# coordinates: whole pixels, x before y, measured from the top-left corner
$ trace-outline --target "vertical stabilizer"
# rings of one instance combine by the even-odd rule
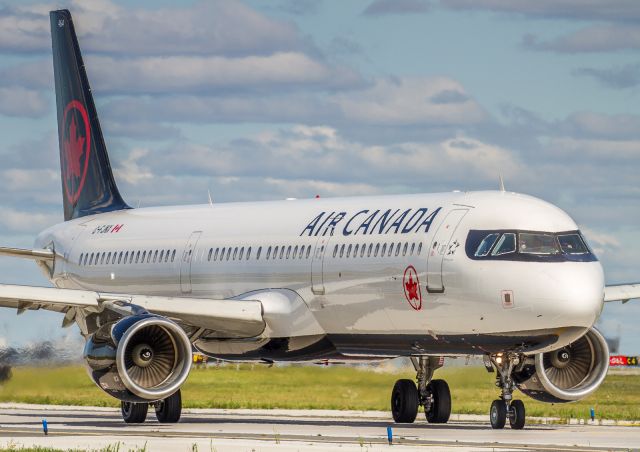
[[[59,141],[65,221],[92,214],[129,208],[122,198],[115,183],[81,54],[70,12],[66,10],[50,11]]]

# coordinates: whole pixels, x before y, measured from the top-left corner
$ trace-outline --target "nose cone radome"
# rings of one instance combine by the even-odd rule
[[[602,268],[599,262],[579,262],[571,263],[567,262],[550,268],[550,277],[554,283],[552,288],[556,293],[550,294],[553,304],[549,307],[550,313],[561,326],[567,326],[592,327],[602,311],[604,295],[604,276]]]

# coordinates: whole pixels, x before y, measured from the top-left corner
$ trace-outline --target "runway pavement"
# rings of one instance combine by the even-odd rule
[[[640,450],[640,427],[621,426],[528,424],[524,431],[503,430],[495,431],[490,428],[487,416],[458,416],[446,425],[429,425],[422,416],[415,424],[393,424],[389,413],[378,412],[296,410],[184,410],[181,422],[173,425],[158,424],[151,409],[146,423],[137,425],[124,425],[118,410],[107,408],[46,406],[40,405],[0,404],[0,447],[37,445],[65,449],[96,450],[119,442],[121,452],[146,446],[148,451],[286,451],[311,450],[321,451],[438,450],[446,451],[487,450]],[[387,442],[387,426],[392,426],[394,438],[392,450]],[[42,418],[47,420],[49,433],[46,437],[42,430]]]

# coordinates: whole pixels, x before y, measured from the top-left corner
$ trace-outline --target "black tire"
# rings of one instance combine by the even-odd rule
[[[525,425],[525,407],[524,403],[520,400],[513,400],[510,405],[509,420],[510,425],[512,429],[523,429]]]
[[[143,423],[146,419],[147,414],[148,410],[148,403],[139,403],[127,402],[121,401],[121,413],[124,421],[129,424],[136,423]]]
[[[391,399],[391,407],[393,418],[396,423],[413,423],[415,420],[417,415],[419,404],[419,398],[416,385],[412,380],[406,379],[401,379],[396,382],[393,389]]]
[[[155,403],[155,411],[157,419],[160,423],[176,423],[180,420],[182,407],[181,400],[181,393],[179,389],[172,395],[167,398]]]
[[[506,403],[502,400],[498,399],[493,401],[491,405],[490,414],[490,419],[491,425],[493,429],[503,429],[506,423],[507,414],[507,410]]]
[[[425,411],[426,418],[429,423],[447,423],[450,417],[451,411],[451,396],[448,384],[443,380],[436,379],[431,381],[427,386],[427,390],[433,396],[433,402],[428,411]]]

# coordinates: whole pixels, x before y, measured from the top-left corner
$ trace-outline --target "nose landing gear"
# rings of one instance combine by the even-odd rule
[[[423,356],[410,358],[417,373],[416,377],[417,385],[411,380],[406,379],[398,380],[394,386],[391,399],[391,407],[394,420],[399,423],[411,423],[415,421],[420,405],[424,408],[426,418],[429,423],[446,423],[449,419],[451,411],[451,397],[448,385],[444,380],[432,379],[434,371],[443,365],[443,360],[439,357],[432,357]]]
[[[490,410],[490,421],[493,429],[503,429],[508,419],[512,429],[523,429],[525,424],[525,408],[524,403],[520,400],[513,400],[513,392],[516,388],[516,384],[512,377],[513,370],[521,361],[520,355],[514,354],[504,355],[500,353],[498,354],[485,357],[485,366],[489,372],[493,372],[494,366],[497,372],[496,379],[496,386],[501,389],[501,394],[500,399],[493,400]]]

